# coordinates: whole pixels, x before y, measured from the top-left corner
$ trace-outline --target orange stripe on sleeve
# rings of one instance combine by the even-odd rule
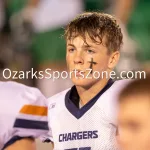
[[[47,111],[48,111],[47,107],[42,106],[28,105],[24,105],[20,111],[20,113],[25,114],[34,115],[43,116],[47,116]]]

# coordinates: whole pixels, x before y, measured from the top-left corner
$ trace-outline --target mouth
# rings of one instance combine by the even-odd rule
[[[83,77],[83,74],[86,72],[80,69],[74,69],[71,71],[73,71],[76,77]]]
[[[84,73],[86,72],[80,69],[74,69],[71,71],[78,73]]]

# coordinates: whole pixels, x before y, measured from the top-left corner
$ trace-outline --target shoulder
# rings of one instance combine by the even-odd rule
[[[131,82],[133,81],[129,79],[126,80],[120,80],[114,81],[114,82],[111,87],[107,90],[106,91],[106,92],[102,95],[106,97],[115,96],[116,95],[117,97],[117,95],[125,86]]]
[[[68,89],[66,90],[61,92],[53,96],[48,99],[48,119],[51,123],[52,119],[53,118],[59,114],[59,113],[64,111],[65,109],[66,111],[65,102],[65,98],[70,89]]]
[[[1,99],[0,104],[0,116],[4,116],[7,118],[4,120],[12,120],[12,121],[21,115],[21,114],[26,115],[26,112],[28,115],[32,115],[34,113],[44,113],[41,110],[47,111],[47,102],[45,96],[36,88],[27,86],[19,83],[13,82],[0,82],[0,95]]]
[[[41,93],[38,89],[33,87],[27,86],[23,84],[11,81],[7,81],[9,82],[0,82],[0,93],[4,92],[5,93],[10,92],[12,94],[16,95],[16,93],[20,93],[25,92],[32,93],[33,95],[33,93],[37,94],[41,94]]]
[[[115,89],[120,89],[121,88],[122,89],[123,88],[128,84],[134,80],[135,79],[126,79],[122,80],[119,80],[115,81],[113,85]]]
[[[53,96],[49,98],[48,99],[48,106],[52,104],[53,103],[57,103],[64,102],[66,94],[69,92],[70,89],[71,88],[67,89],[61,92],[56,94]]]
[[[124,87],[131,82],[133,81],[131,80],[127,79],[129,80],[122,80],[114,81],[114,83],[110,86],[112,87],[110,87],[104,92],[100,98],[102,98],[106,100],[104,101],[108,100],[112,100],[115,99],[115,98]]]
[[[119,81],[115,81],[109,89],[104,93],[103,94],[99,99],[98,103],[97,103],[100,108],[105,112],[108,117],[110,121],[114,122],[116,119],[118,108],[118,97],[120,92],[125,86],[131,82],[133,81],[131,80],[117,80]]]

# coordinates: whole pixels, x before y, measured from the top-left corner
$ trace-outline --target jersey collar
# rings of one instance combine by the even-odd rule
[[[111,87],[114,82],[112,79],[110,79],[104,88],[93,98],[85,105],[81,108],[79,108],[79,96],[75,86],[72,87],[71,90],[68,91],[65,97],[65,103],[66,107],[71,114],[78,119],[79,119],[91,108],[103,93]]]

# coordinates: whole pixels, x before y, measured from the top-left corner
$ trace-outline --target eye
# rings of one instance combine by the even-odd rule
[[[134,132],[138,131],[140,127],[138,124],[134,123],[130,123],[128,126],[130,130],[132,130]]]
[[[75,49],[74,48],[70,48],[67,50],[71,53],[75,51]]]
[[[87,52],[87,53],[91,54],[96,53],[92,50],[88,49]]]

